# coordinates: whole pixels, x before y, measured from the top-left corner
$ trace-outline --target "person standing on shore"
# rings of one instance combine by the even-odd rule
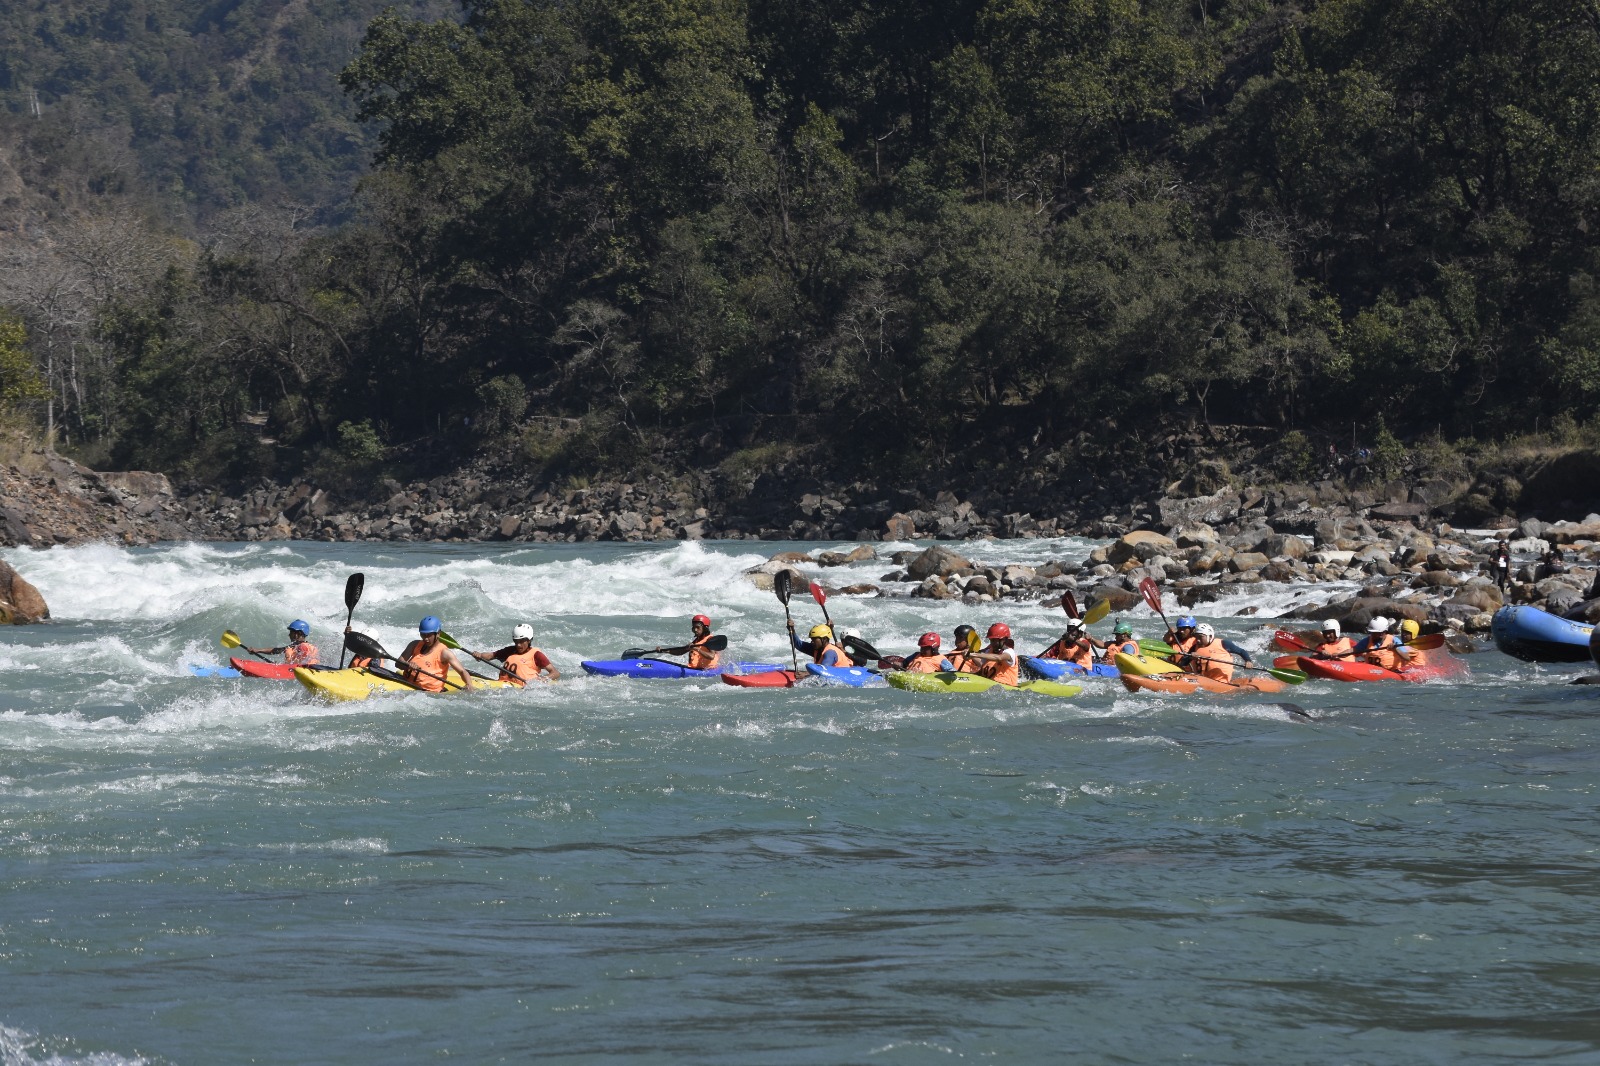
[[[1497,585],[1503,593],[1507,591],[1509,586],[1511,569],[1511,554],[1506,539],[1502,536],[1499,540],[1491,556],[1494,578]]]

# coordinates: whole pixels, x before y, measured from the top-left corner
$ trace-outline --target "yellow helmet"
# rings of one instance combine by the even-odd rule
[[[1400,622],[1400,632],[1403,639],[1408,640],[1416,638],[1420,632],[1420,628],[1419,623],[1411,619],[1405,619]]]
[[[823,624],[819,624],[812,627],[809,632],[809,637],[813,639],[820,638],[831,638],[833,634],[830,626]]]

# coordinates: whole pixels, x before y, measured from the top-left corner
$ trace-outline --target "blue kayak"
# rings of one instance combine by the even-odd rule
[[[807,663],[804,668],[811,675],[828,683],[857,687],[886,683],[878,673],[862,667],[831,667],[813,663]]]
[[[1532,606],[1502,606],[1492,617],[1491,631],[1494,642],[1501,651],[1520,660],[1535,662],[1585,662],[1591,658],[1590,643],[1593,626],[1564,619]]]
[[[729,663],[711,670],[695,670],[671,661],[649,658],[612,660],[582,661],[579,665],[588,673],[601,676],[620,676],[650,679],[676,679],[720,676],[723,672],[738,673],[758,673],[781,670],[779,666],[764,663],[746,662]]]
[[[1024,667],[1030,672],[1043,679],[1056,680],[1065,677],[1081,676],[1102,677],[1117,677],[1120,673],[1113,664],[1098,663],[1088,668],[1059,660],[1034,657],[1025,655],[1019,657]]]

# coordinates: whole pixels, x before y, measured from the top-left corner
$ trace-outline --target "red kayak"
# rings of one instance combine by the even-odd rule
[[[746,674],[738,674],[724,673],[720,675],[722,681],[726,684],[739,687],[793,687],[797,675],[791,670],[780,670]]]
[[[1391,680],[1398,680],[1417,683],[1465,674],[1465,664],[1447,656],[1442,656],[1423,665],[1401,672],[1391,671],[1364,661],[1354,660],[1327,660],[1304,656],[1280,656],[1274,660],[1274,666],[1279,668],[1300,669],[1312,677],[1347,682]]]
[[[286,680],[294,680],[293,666],[283,663],[276,663],[234,657],[229,660],[231,665],[246,677]]]

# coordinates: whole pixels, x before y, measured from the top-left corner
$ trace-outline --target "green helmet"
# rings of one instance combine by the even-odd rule
[[[1130,623],[1126,622],[1118,622],[1114,628],[1114,635],[1120,637],[1127,636],[1131,636],[1133,631]]]

